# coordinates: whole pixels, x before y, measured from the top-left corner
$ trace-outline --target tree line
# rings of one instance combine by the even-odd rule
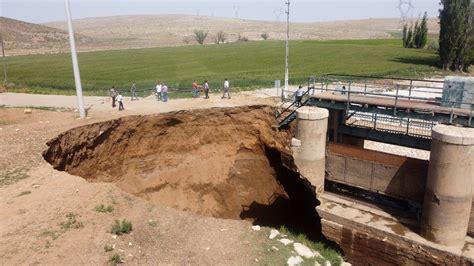
[[[406,23],[403,28],[403,47],[408,48],[414,48],[421,49],[425,47],[427,43],[428,39],[427,12],[426,11],[420,23],[418,19],[413,26],[413,23],[409,28]]]
[[[474,3],[470,0],[440,0],[441,9],[439,10],[440,32],[437,45],[432,41],[428,48],[437,50],[439,55],[440,65],[444,70],[463,71],[468,71],[470,65],[474,63]],[[428,16],[426,11],[421,21],[418,20],[410,25],[406,24],[403,26],[402,37],[403,47],[408,48],[424,49],[428,41],[428,26],[427,28]]]
[[[203,45],[208,37],[209,37],[209,33],[207,31],[199,30],[194,30],[193,34],[194,32],[193,38],[198,44]],[[214,44],[218,44],[225,43],[228,39],[227,34],[223,31],[219,31],[213,36],[212,36]],[[249,39],[246,37],[239,34],[238,37],[237,42],[247,42]],[[269,39],[269,34],[267,33],[263,33],[260,35],[263,40],[265,40]],[[184,39],[185,43],[188,43],[189,41],[188,39]]]

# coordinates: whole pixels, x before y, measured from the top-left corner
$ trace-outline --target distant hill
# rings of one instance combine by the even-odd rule
[[[68,36],[67,32],[63,30],[42,25],[35,24],[12,19],[4,17],[0,17],[0,29],[3,35],[8,56],[9,55],[35,53],[43,53],[60,52],[68,48]],[[92,38],[77,34],[76,39],[79,44],[92,42]]]
[[[267,33],[272,40],[282,40],[286,37],[286,26],[284,22],[274,22],[185,15],[139,15],[135,16],[122,16],[90,18],[73,20],[78,42],[78,49],[82,51],[120,49],[133,49],[155,47],[187,45],[195,44],[193,37],[193,30],[203,30],[209,32],[208,43],[212,43],[215,35],[219,31],[224,31],[228,36],[228,41],[232,42],[237,40],[239,35],[250,40],[261,40],[261,34]],[[370,39],[391,38],[401,31],[398,19],[367,19],[363,20],[308,23],[291,23],[291,39],[296,40],[310,39],[323,40],[354,39]],[[6,29],[9,33],[6,37],[7,42],[7,49],[12,49],[13,54],[35,52],[35,49],[41,51],[59,52],[67,48],[66,22],[55,22],[39,25],[3,18],[2,21],[7,21]],[[429,19],[429,31],[433,34],[438,34],[439,26],[436,19]]]
[[[230,41],[235,41],[239,34],[253,40],[259,40],[262,33],[268,33],[271,39],[284,39],[286,35],[286,23],[223,18],[186,15],[143,15],[139,16],[121,16],[80,19],[73,21],[77,32],[92,37],[113,40],[125,40],[139,44],[156,44],[160,45],[183,44],[183,38],[191,37],[195,29],[207,31],[212,35],[221,30],[228,33]],[[291,39],[354,39],[387,38],[391,36],[388,32],[401,31],[398,19],[367,19],[363,20],[308,23],[291,23]],[[66,29],[66,22],[56,22],[44,24],[51,27],[62,29]],[[436,20],[430,20],[429,26],[432,33],[440,31]],[[211,37],[208,42],[212,42]]]

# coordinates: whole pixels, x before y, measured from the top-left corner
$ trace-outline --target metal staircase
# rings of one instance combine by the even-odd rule
[[[309,101],[309,93],[313,88],[308,88],[308,90],[302,95],[303,99],[305,99],[299,107],[296,101],[295,101],[289,106],[282,111],[280,113],[277,109],[276,112],[277,128],[279,129],[287,127],[296,119],[297,115],[296,111],[300,108],[306,105]]]

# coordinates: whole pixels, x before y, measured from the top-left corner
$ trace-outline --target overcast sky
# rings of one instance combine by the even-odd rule
[[[274,0],[232,0],[208,1],[198,0],[194,1],[166,0],[100,0],[96,1],[86,0],[70,0],[74,18],[81,18],[103,16],[150,14],[184,14],[225,17],[260,20],[284,21],[285,0],[278,1]],[[399,8],[400,2],[404,3],[411,2],[414,8],[410,9],[408,4],[402,4],[401,9],[405,12],[409,10],[408,15],[415,17],[426,10],[431,18],[438,15],[439,4],[438,0],[320,0],[291,0],[291,21],[308,22],[373,18],[401,18],[401,12]],[[0,0],[0,15],[7,17],[36,23],[65,20],[64,0]]]

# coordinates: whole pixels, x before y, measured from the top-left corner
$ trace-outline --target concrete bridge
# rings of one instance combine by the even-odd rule
[[[352,94],[351,83],[342,90],[336,87],[332,92],[324,85],[323,92],[315,93],[315,86],[309,86],[304,106],[295,109],[282,117],[280,126],[288,126],[292,120],[296,120],[296,135],[292,142],[293,156],[298,170],[311,184],[321,204],[316,208],[321,217],[323,234],[340,245],[349,259],[357,264],[474,264],[474,240],[469,235],[474,234],[473,196],[474,162],[474,130],[472,122],[473,105],[465,102],[466,97],[461,97],[461,101],[444,101],[449,96],[431,100],[412,95],[407,98],[399,98],[399,91],[393,96]],[[365,139],[431,151],[429,161],[364,149]],[[449,79],[443,83],[445,87],[462,80],[465,90],[474,89],[473,79]]]

